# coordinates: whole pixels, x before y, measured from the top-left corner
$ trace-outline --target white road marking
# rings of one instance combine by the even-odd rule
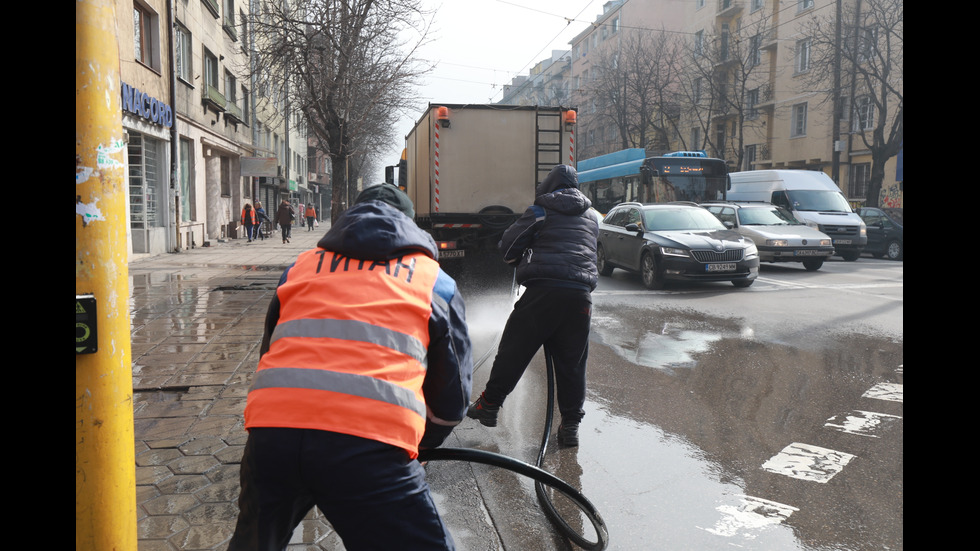
[[[725,537],[740,536],[745,539],[755,539],[759,532],[770,526],[779,524],[787,520],[792,513],[798,511],[798,508],[757,497],[737,495],[738,503],[720,505],[716,508],[723,516],[710,528],[701,528],[710,533]]]
[[[831,417],[824,426],[833,429],[846,433],[876,438],[880,437],[875,432],[880,432],[888,425],[897,420],[902,418],[899,416],[881,413],[856,410],[850,413]]]
[[[870,398],[898,402],[903,402],[903,384],[895,383],[878,383],[861,396]]]
[[[784,448],[780,453],[766,461],[761,467],[771,472],[795,478],[822,483],[826,483],[856,456],[849,454],[816,446],[800,443],[793,443]]]

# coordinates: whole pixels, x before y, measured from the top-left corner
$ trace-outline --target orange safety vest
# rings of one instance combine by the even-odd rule
[[[248,209],[248,213],[250,213],[250,217],[251,221],[249,224],[246,218],[246,209],[243,208],[241,215],[241,223],[244,225],[256,225],[257,221],[256,215],[256,211],[254,208]]]
[[[426,406],[422,391],[429,343],[428,327],[433,290],[438,274],[438,263],[420,252],[388,261],[359,260],[319,248],[302,253],[277,290],[281,312],[267,352],[261,358],[247,398],[244,427],[278,427],[317,429],[368,438],[405,449],[413,459],[418,455],[418,445],[425,430]]]

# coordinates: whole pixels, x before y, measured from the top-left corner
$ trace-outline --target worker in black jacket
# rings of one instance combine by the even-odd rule
[[[499,410],[505,399],[516,386],[531,360],[543,344],[550,351],[554,361],[557,398],[562,420],[556,437],[560,445],[578,446],[578,428],[584,413],[588,348],[592,306],[591,293],[597,285],[596,248],[598,232],[598,217],[587,197],[578,190],[577,173],[572,166],[557,165],[537,187],[535,201],[515,223],[506,230],[499,245],[504,254],[504,261],[516,267],[516,281],[527,289],[515,305],[505,327],[486,389],[468,409],[467,415],[490,427],[496,426]]]

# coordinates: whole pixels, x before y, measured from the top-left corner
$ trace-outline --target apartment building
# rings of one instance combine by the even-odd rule
[[[875,103],[862,86],[855,65],[861,64],[861,42],[871,44],[877,36],[873,25],[856,21],[856,8],[862,7],[865,13],[880,1],[842,0],[840,16],[836,14],[837,0],[614,0],[606,3],[601,14],[571,41],[571,70],[560,74],[570,79],[570,104],[578,108],[578,151],[583,159],[642,144],[650,155],[678,149],[696,149],[729,161],[730,170],[775,169],[819,169],[834,177],[854,205],[864,204],[874,165],[885,168],[879,204],[900,207],[903,202],[900,144],[883,153],[867,145],[876,123],[899,107],[896,100]],[[667,93],[641,111],[625,107],[621,98],[638,101],[619,64],[629,63],[637,35],[646,40],[647,56],[673,63],[673,75],[658,87]],[[828,32],[838,22],[851,42],[829,43]],[[888,83],[901,91],[901,51]],[[677,41],[670,49],[661,49],[650,41],[660,35]],[[832,62],[839,77],[834,95],[829,68]],[[527,87],[531,76],[513,83]],[[621,95],[613,78],[623,78]],[[889,159],[872,163],[873,154]],[[636,118],[648,115],[652,118],[639,124]],[[833,52],[845,51],[836,62]]]
[[[567,50],[554,50],[549,58],[540,61],[534,65],[527,76],[518,76],[512,79],[511,83],[503,86],[503,96],[499,104],[514,105],[571,106],[570,74],[571,66],[571,52]]]
[[[862,138],[870,135],[878,118],[897,107],[893,102],[885,102],[885,113],[875,108],[867,90],[858,83],[856,67],[861,58],[847,55],[855,50],[848,37],[863,41],[862,33],[875,33],[874,28],[862,29],[854,20],[859,0],[766,0],[696,0],[687,29],[696,42],[694,66],[704,82],[702,100],[685,120],[690,133],[689,143],[701,143],[712,155],[729,160],[730,170],[787,169],[821,170],[832,176],[855,206],[863,204],[872,174],[872,148]],[[897,147],[885,165],[879,204],[901,207],[903,203]],[[901,93],[901,52],[893,82]],[[842,41],[835,42],[835,24],[841,29]]]

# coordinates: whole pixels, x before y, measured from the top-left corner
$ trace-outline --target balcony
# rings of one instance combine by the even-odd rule
[[[210,85],[205,85],[202,92],[202,103],[207,106],[219,112],[225,112],[227,103],[228,103],[222,93],[216,88]]]
[[[729,19],[741,13],[742,9],[742,2],[739,0],[718,0],[718,10],[715,17]]]
[[[226,119],[229,119],[236,123],[246,123],[249,121],[246,121],[243,114],[243,110],[234,102],[227,102],[225,108],[226,109],[225,114]]]

